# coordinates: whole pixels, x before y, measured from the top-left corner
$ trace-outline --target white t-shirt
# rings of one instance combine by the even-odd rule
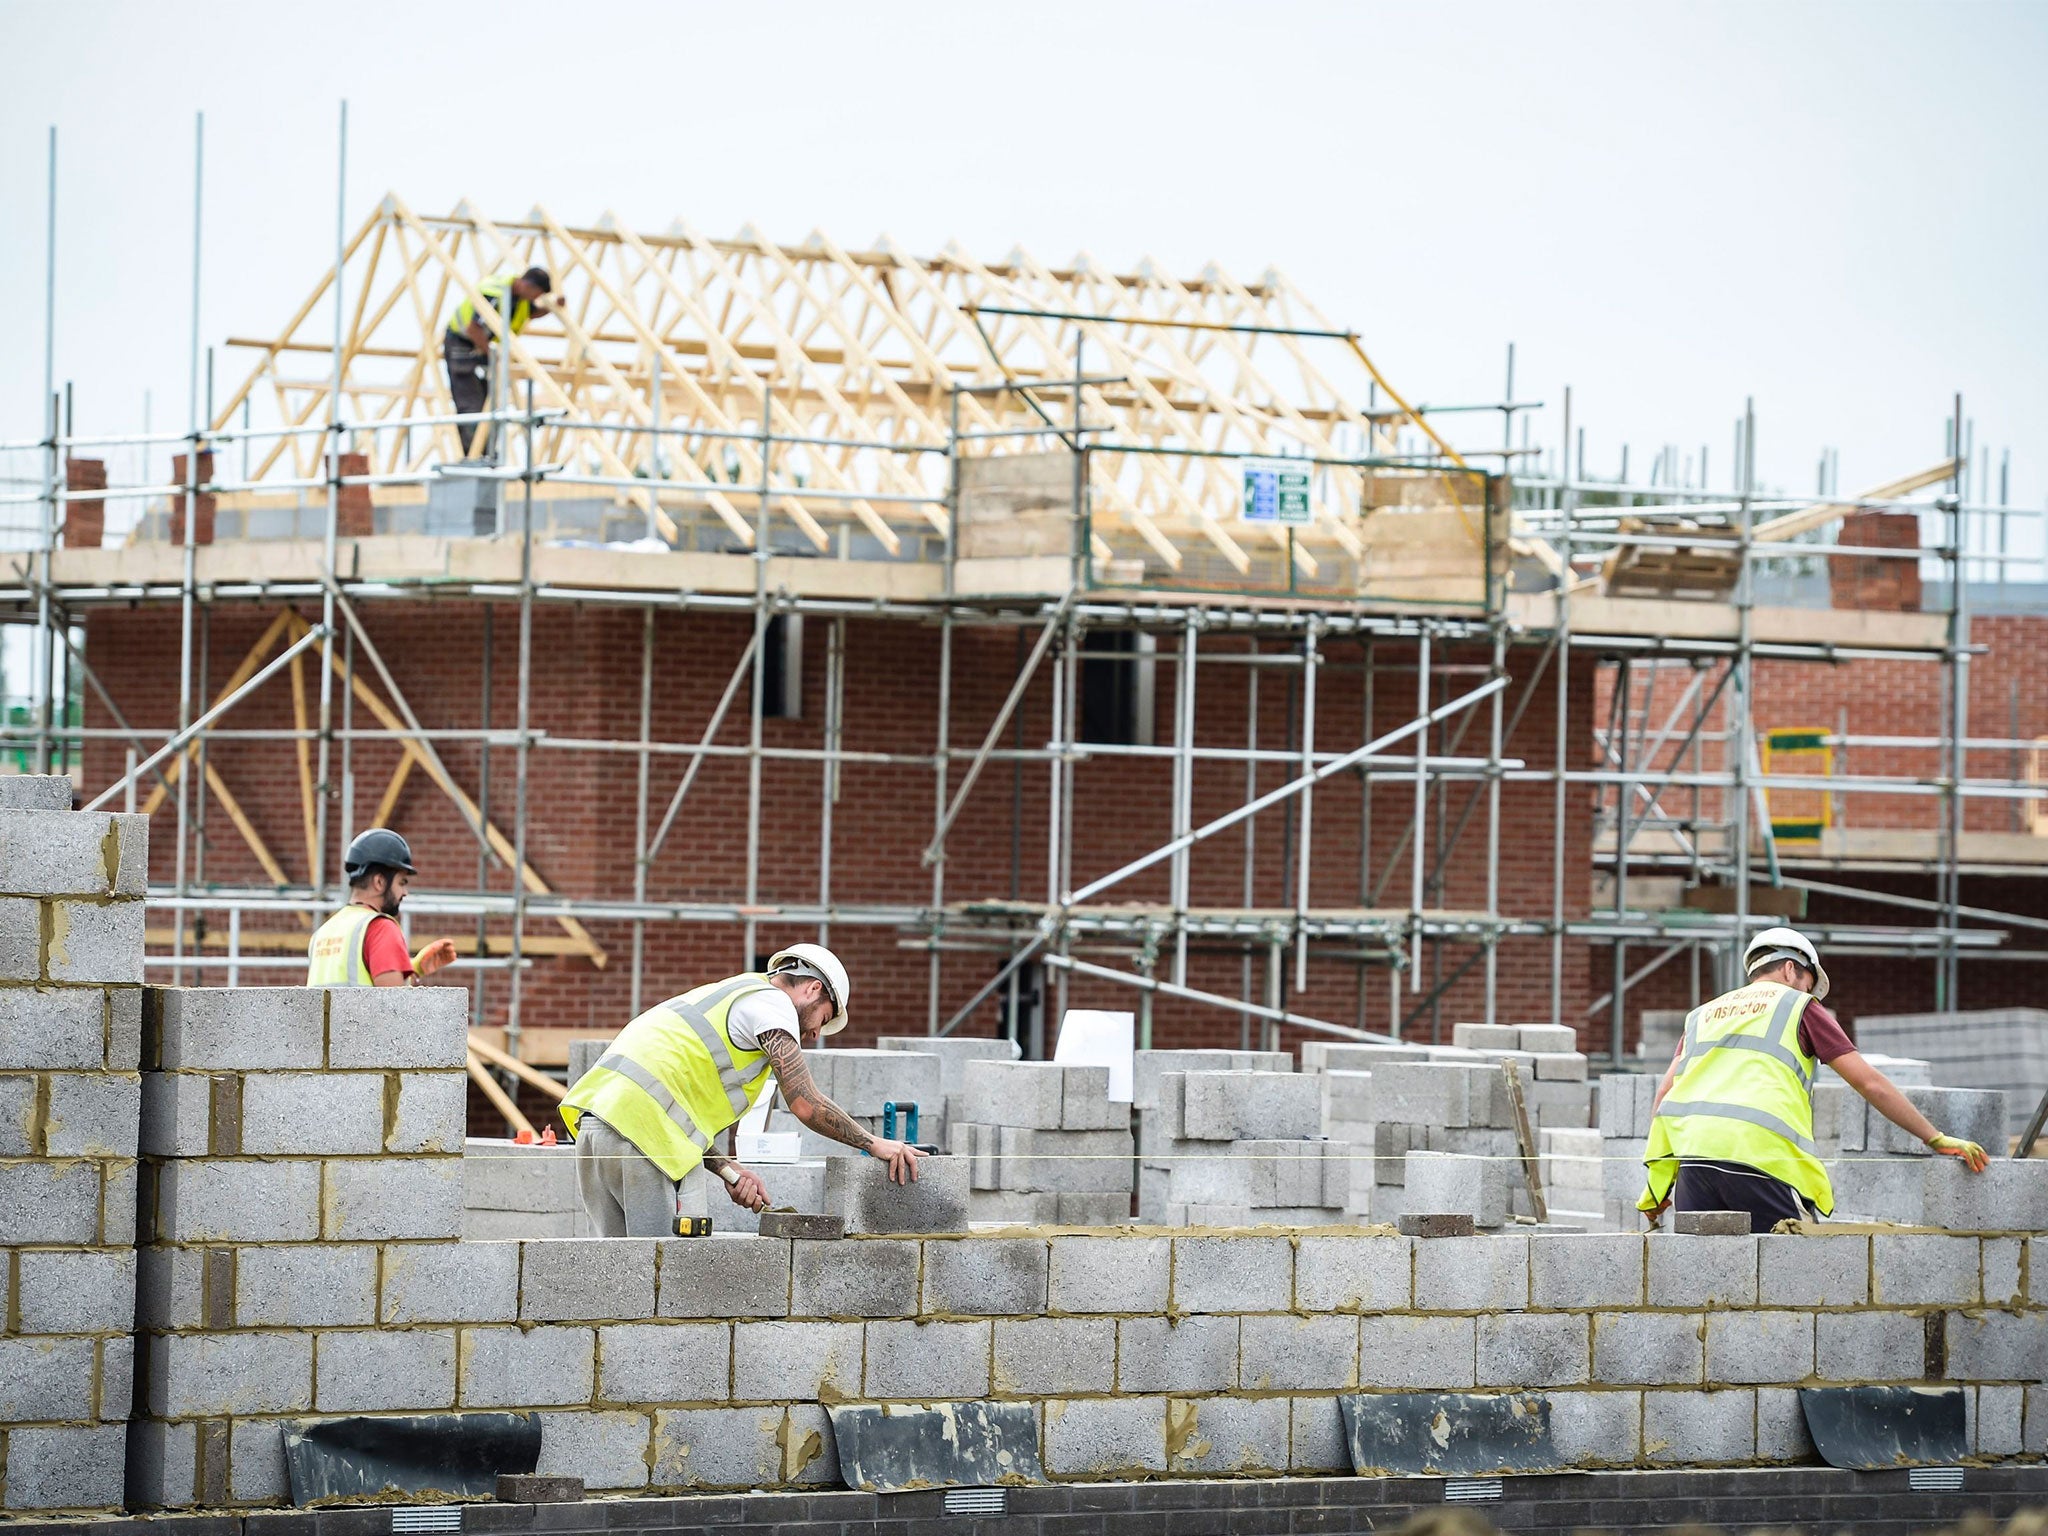
[[[748,994],[734,1003],[727,1015],[726,1026],[733,1045],[742,1050],[759,1050],[761,1035],[779,1030],[802,1042],[797,1012],[789,996],[777,986],[766,990]]]

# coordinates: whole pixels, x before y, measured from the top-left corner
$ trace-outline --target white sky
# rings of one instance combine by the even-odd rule
[[[345,6],[0,1],[0,281],[14,312],[0,366],[0,438],[35,436],[42,366],[46,129],[59,129],[56,377],[76,381],[80,430],[132,430],[152,389],[158,429],[185,424],[191,286],[193,113],[207,114],[201,339],[273,332],[312,288],[333,249],[337,102],[349,100],[349,223],[389,187],[434,210],[465,196],[514,216],[538,201],[575,220],[613,209],[644,228],[683,214],[711,234],[752,222],[785,239],[822,227],[850,245],[885,231],[922,250],[956,237],[976,251],[1158,259],[1186,272],[1213,258],[1247,276],[1276,264],[1349,325],[1411,399],[1498,399],[1507,342],[1518,343],[1520,394],[1551,403],[1534,430],[1555,442],[1561,387],[1572,384],[1593,470],[1611,474],[1627,441],[1639,468],[1660,443],[1708,444],[1724,484],[1732,423],[1753,393],[1764,479],[1808,489],[1821,448],[1837,447],[1844,490],[1891,478],[1937,459],[1950,395],[1960,388],[1980,445],[2011,446],[2014,500],[2038,508],[2048,487],[2048,198],[2048,5],[1258,4],[921,5],[443,4],[357,0]]]

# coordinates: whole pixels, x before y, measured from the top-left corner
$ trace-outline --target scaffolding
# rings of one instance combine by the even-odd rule
[[[996,1007],[1021,1032],[1020,978],[1043,966],[1047,993],[1023,1044],[1043,1055],[1073,977],[1129,990],[1147,1042],[1155,997],[1236,1013],[1245,1042],[1291,1029],[1365,1040],[1444,1028],[1443,1001],[1476,974],[1484,1019],[1497,1018],[1501,945],[1548,942],[1551,1022],[1599,1021],[1620,1060],[1629,989],[1681,957],[1726,981],[1764,893],[1799,890],[1891,903],[1916,921],[1813,925],[1831,949],[1926,955],[1952,1008],[1961,960],[2002,955],[2041,919],[1963,904],[1970,802],[2005,800],[2030,819],[2043,792],[2018,739],[1969,735],[1970,569],[2009,568],[2006,508],[1966,500],[1961,400],[1941,464],[1858,497],[1763,494],[1746,415],[1726,491],[1681,483],[1666,455],[1646,485],[1586,477],[1567,398],[1553,467],[1528,442],[1539,402],[1503,398],[1467,406],[1409,405],[1345,331],[1275,272],[1247,284],[1212,266],[1192,280],[1096,264],[845,249],[818,233],[795,245],[528,217],[420,216],[391,194],[352,232],[338,220],[334,269],[277,336],[229,341],[258,355],[245,381],[216,404],[194,313],[192,422],[184,433],[82,433],[53,377],[41,436],[0,446],[18,473],[0,503],[35,515],[0,578],[0,614],[35,633],[30,719],[4,729],[40,771],[75,771],[92,740],[125,753],[125,770],[83,790],[91,807],[175,808],[173,879],[149,892],[160,972],[240,981],[294,969],[312,917],[346,899],[329,854],[421,774],[449,798],[479,848],[476,888],[414,895],[409,912],[475,926],[476,1005],[520,1052],[522,979],[536,955],[615,961],[588,924],[630,924],[634,1008],[653,924],[722,924],[751,964],[761,926],[883,926],[928,957],[927,1029],[943,1034]],[[1937,757],[1927,774],[1765,771],[1752,718],[1759,662],[1913,661],[1942,671],[1942,718],[1929,735],[1891,741]],[[369,607],[456,596],[517,616],[516,718],[463,729],[425,719],[362,616]],[[563,895],[531,858],[530,766],[539,752],[610,754],[635,770],[635,843],[631,889]],[[1917,796],[1939,814],[1924,853],[1938,886],[1929,900],[1831,883],[1774,838],[1766,795]],[[564,603],[637,610],[639,729],[633,738],[571,739],[533,717],[535,614]],[[858,763],[930,776],[927,900],[849,905],[833,896],[834,814],[842,769]],[[849,619],[936,626],[939,700],[930,750],[851,750],[844,741]],[[964,890],[948,878],[948,834],[994,764],[1044,779],[1044,892]],[[744,887],[725,900],[664,900],[647,877],[706,762],[747,766]],[[175,728],[132,727],[77,638],[83,614],[127,605],[176,608],[181,635]],[[1171,762],[1170,838],[1099,876],[1076,868],[1077,764],[1123,757]],[[650,728],[658,613],[746,614],[752,634],[696,739],[658,741]],[[760,889],[764,767],[784,760],[816,767],[822,830],[813,900],[768,902]],[[207,755],[210,743],[272,740],[296,762],[305,824],[302,874],[263,838]],[[1936,569],[1949,602],[1935,613],[1803,607],[1779,576],[1846,560]],[[823,745],[766,743],[775,625],[805,618],[827,630]],[[1086,739],[1083,670],[1110,661],[1174,695],[1172,741]],[[955,634],[972,626],[1017,633],[1017,675],[977,745],[956,743]],[[1363,782],[1356,905],[1315,903],[1317,788]],[[502,344],[486,410],[454,412],[439,357],[445,313],[464,296]],[[1552,787],[1551,889],[1502,888],[1503,788]],[[205,644],[213,611],[283,605],[257,646],[217,685]],[[1219,669],[1248,675],[1244,745],[1197,740],[1194,703]],[[559,302],[522,332],[484,296],[484,275],[547,265]],[[1852,513],[1907,511],[1943,524],[1933,547],[1823,543]],[[1195,904],[1192,851],[1213,839],[1246,850],[1241,903]],[[204,867],[209,805],[226,817],[269,883],[223,886]],[[1358,1007],[1347,1021],[1289,1008],[1325,960],[1356,967]],[[441,757],[450,742],[514,757],[512,805],[491,805],[488,766],[473,795]],[[1254,839],[1262,812],[1284,817],[1286,902],[1254,901]],[[1365,702],[1363,740],[1335,744],[1317,684],[1351,671]],[[1607,951],[1615,984],[1589,1007],[1567,994],[1567,945]],[[259,688],[291,686],[292,729],[238,730],[231,711]],[[124,547],[73,547],[74,518],[123,506],[135,513]],[[1245,774],[1238,804],[1196,824],[1196,768]],[[400,765],[373,800],[355,781],[364,742],[396,745]],[[1193,985],[1190,953],[1238,959],[1235,995]],[[1260,678],[1286,687],[1287,738],[1261,740]],[[1548,709],[1553,760],[1511,757],[1507,743]],[[1449,905],[1453,860],[1476,846],[1482,900]],[[944,1008],[947,958],[987,978],[963,1006]],[[1608,690],[1605,711],[1574,711],[1572,682],[1594,664]],[[1567,834],[1585,797],[1595,802],[1591,872]],[[1120,903],[1126,881],[1163,868],[1167,900]],[[136,466],[114,484],[73,473],[94,451]],[[1453,446],[1450,422],[1500,424],[1499,444]],[[1022,706],[1040,677],[1052,702],[1026,741]],[[1374,829],[1374,787],[1400,792],[1405,814]],[[68,701],[90,693],[111,724],[82,726]],[[1832,732],[1841,767],[1874,743]],[[1369,1014],[1370,976],[1384,973],[1384,1014]],[[1379,730],[1376,699],[1412,700]]]

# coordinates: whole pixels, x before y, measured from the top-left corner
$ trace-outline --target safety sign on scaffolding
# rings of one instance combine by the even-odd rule
[[[1279,458],[1246,458],[1241,461],[1242,483],[1241,520],[1248,523],[1307,525],[1311,523],[1310,480],[1314,466],[1307,461]]]

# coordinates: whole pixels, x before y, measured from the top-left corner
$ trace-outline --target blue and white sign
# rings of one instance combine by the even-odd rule
[[[1311,522],[1310,481],[1314,466],[1307,461],[1281,458],[1248,458],[1241,460],[1242,486],[1241,522],[1306,526]]]

